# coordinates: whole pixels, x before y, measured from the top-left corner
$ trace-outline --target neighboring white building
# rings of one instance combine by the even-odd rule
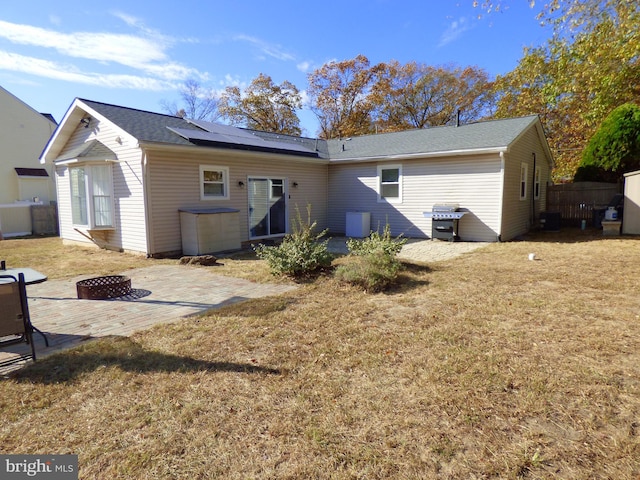
[[[50,115],[41,114],[0,86],[0,231],[6,236],[31,233],[29,206],[36,200],[45,204],[56,200],[56,196],[52,165],[41,165],[38,159],[56,127],[56,123]]]
[[[76,98],[40,158],[44,166],[54,166],[58,193],[60,235],[66,240],[96,244],[102,247],[144,253],[150,256],[180,253],[184,242],[202,242],[208,245],[240,246],[243,242],[257,241],[289,233],[298,213],[306,220],[306,207],[311,204],[312,216],[319,228],[329,228],[333,234],[344,234],[347,212],[369,212],[373,230],[388,222],[394,235],[427,238],[431,235],[431,221],[422,215],[437,203],[458,203],[467,214],[459,222],[459,236],[466,241],[505,241],[528,231],[544,208],[553,160],[537,116],[327,141],[267,133],[143,111]],[[210,234],[212,243],[201,240]]]
[[[622,226],[622,234],[640,234],[640,171],[635,171],[624,174],[624,212]]]

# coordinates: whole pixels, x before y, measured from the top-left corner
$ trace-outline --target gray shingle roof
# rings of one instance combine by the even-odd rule
[[[275,152],[293,154],[307,152],[316,152],[320,158],[335,160],[359,159],[459,151],[467,151],[507,147],[524,131],[538,120],[537,116],[485,121],[457,126],[447,126],[355,137],[347,139],[326,140],[285,135],[251,130],[199,121],[192,121],[169,115],[144,111],[81,99],[86,104],[143,143],[154,142],[183,145],[203,144],[199,132],[218,132],[221,142],[210,141],[209,146],[250,149],[262,140]],[[234,142],[223,142],[223,136],[233,136]],[[187,131],[194,131],[192,142]],[[242,138],[250,139],[244,146]],[[218,135],[209,135],[212,139]]]
[[[261,151],[268,151],[295,155],[316,156],[315,150],[310,148],[308,142],[294,142],[284,141],[281,136],[267,134],[258,136],[256,131],[204,121],[193,121],[170,115],[156,113],[102,103],[83,99],[78,99],[88,106],[114,123],[137,139],[141,143],[164,143],[182,145],[195,145],[212,146]]]
[[[464,151],[507,147],[526,129],[533,123],[537,121],[537,115],[518,118],[486,121],[457,126],[447,126],[355,137],[350,139],[328,140],[328,154],[332,160],[363,158],[373,158],[382,156],[405,155],[420,153],[433,153],[457,151]]]
[[[79,99],[84,103],[136,138],[142,143],[147,142],[152,142],[176,144],[191,145],[189,141],[167,129],[167,127],[190,129],[199,129],[182,118],[170,115],[156,113],[118,106],[83,99]]]
[[[94,160],[117,160],[117,157],[115,153],[101,142],[95,139],[94,139],[77,146],[64,153],[64,154],[56,160],[61,161],[73,159]]]

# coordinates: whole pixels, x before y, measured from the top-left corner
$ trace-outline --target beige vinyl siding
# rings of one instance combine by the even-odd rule
[[[540,212],[545,211],[546,199],[546,186],[550,179],[550,160],[546,155],[535,127],[531,127],[514,143],[505,157],[505,170],[502,233],[501,240],[506,241],[525,233],[538,222]],[[522,163],[527,166],[527,190],[526,199],[520,200],[520,176]],[[534,152],[536,167],[540,167],[540,199],[534,199]]]
[[[501,178],[501,166],[499,154],[472,157],[467,156],[372,163],[332,164],[329,173],[329,226],[332,232],[341,233],[345,231],[346,212],[353,211],[371,212],[371,226],[374,231],[388,222],[393,235],[422,238],[431,237],[431,220],[424,218],[423,212],[430,211],[433,205],[439,203],[458,203],[462,209],[470,212],[459,221],[459,234],[463,241],[495,241],[499,233],[499,213]],[[377,202],[377,166],[387,164],[402,165],[402,203]]]
[[[65,166],[56,165],[54,169],[54,173],[56,184],[56,189],[58,193],[57,208],[59,228],[59,235],[62,239],[75,240],[75,233],[72,228],[71,221],[71,213],[70,194],[66,193],[70,191],[68,168]],[[87,238],[78,241],[86,242]]]
[[[231,151],[218,149],[204,149],[200,147],[168,151],[151,150],[147,152],[148,202],[151,238],[150,253],[155,254],[182,251],[179,212],[180,208],[211,208],[226,207],[239,209],[241,242],[249,240],[248,197],[248,177],[279,178],[285,179],[288,207],[288,232],[296,215],[296,206],[305,221],[307,204],[312,206],[312,219],[318,222],[318,228],[325,228],[327,224],[327,164],[323,160],[294,158],[290,156]],[[200,200],[200,164],[229,168],[229,200]],[[239,181],[244,182],[244,187],[237,186]],[[295,181],[299,186],[293,187]]]
[[[68,167],[63,165],[57,166],[58,201],[60,236],[65,239],[85,243],[95,243],[102,247],[119,250],[147,253],[143,184],[141,162],[142,154],[135,141],[108,122],[100,123],[94,118],[89,129],[79,126],[71,136],[60,156],[64,158],[66,153],[78,146],[93,139],[97,139],[108,147],[117,155],[118,162],[112,162],[114,215],[114,230],[95,233],[92,241],[89,232],[76,230],[72,224]]]

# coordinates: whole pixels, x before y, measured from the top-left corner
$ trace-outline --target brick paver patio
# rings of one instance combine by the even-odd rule
[[[46,347],[42,338],[38,333],[34,333],[37,358],[41,358],[63,349],[70,348],[89,339],[112,335],[128,336],[137,331],[148,328],[156,324],[177,321],[188,316],[198,314],[210,309],[245,300],[283,293],[295,287],[285,285],[259,284],[236,278],[223,276],[215,273],[215,267],[208,268],[179,265],[159,265],[125,272],[131,280],[132,295],[118,299],[102,300],[81,300],[77,299],[76,282],[90,277],[85,276],[64,280],[52,280],[27,287],[31,319],[34,326],[46,333],[50,346]],[[26,353],[29,347],[24,343],[3,348],[0,352],[0,361],[20,353]],[[0,370],[1,375],[21,365],[17,364]]]

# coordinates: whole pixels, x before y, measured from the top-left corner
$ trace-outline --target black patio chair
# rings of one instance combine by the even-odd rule
[[[36,361],[36,356],[32,333],[33,329],[30,322],[24,276],[21,272],[17,278],[12,275],[0,275],[0,348],[18,343],[25,342],[30,345],[31,354],[21,354],[0,362],[0,366],[4,366],[30,359]]]

